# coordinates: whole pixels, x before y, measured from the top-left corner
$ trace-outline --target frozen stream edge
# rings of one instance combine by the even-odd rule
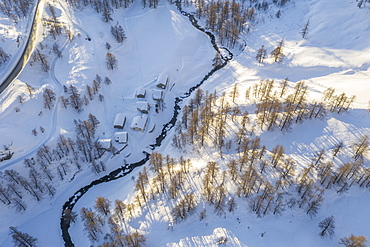
[[[137,167],[144,165],[150,159],[150,154],[146,152],[146,157],[136,163],[128,164],[124,167],[121,167],[98,179],[93,181],[89,184],[76,191],[62,207],[62,214],[60,224],[64,246],[69,247],[73,247],[74,245],[68,231],[71,223],[64,217],[63,213],[66,208],[72,211],[75,205],[82,196],[92,187],[100,184],[118,179],[127,175]],[[215,66],[198,84],[190,88],[183,96],[177,97],[175,98],[174,113],[170,121],[163,126],[161,134],[156,139],[155,144],[151,145],[152,148],[159,147],[169,131],[174,127],[181,109],[180,104],[184,99],[188,97],[217,71],[226,66],[229,61],[233,59],[233,54],[226,48],[220,48],[227,51],[228,57],[222,56],[224,62],[220,65]],[[177,8],[182,15],[186,16],[194,27],[204,33],[209,37],[214,48],[217,52],[221,52],[217,44],[215,36],[211,32],[206,30],[199,25],[193,14],[187,12],[182,9],[181,0],[177,0],[175,3]]]

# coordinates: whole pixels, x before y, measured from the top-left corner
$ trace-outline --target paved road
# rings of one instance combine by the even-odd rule
[[[5,80],[1,83],[0,88],[0,93],[2,93],[17,77],[21,72],[22,71],[31,55],[35,45],[36,41],[38,25],[39,25],[41,18],[42,11],[43,5],[43,0],[38,0],[35,13],[32,24],[29,36],[24,50],[20,57],[18,62],[15,66],[12,71]]]

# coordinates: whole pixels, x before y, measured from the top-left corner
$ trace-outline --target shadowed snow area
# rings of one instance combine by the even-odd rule
[[[355,108],[367,108],[370,89],[370,69],[370,44],[368,40],[370,36],[369,8],[358,9],[356,0],[341,0],[335,1],[323,0],[299,1],[291,1],[291,2],[281,9],[282,14],[280,18],[270,17],[275,15],[278,8],[271,8],[266,11],[272,15],[266,14],[258,18],[259,23],[253,27],[250,33],[244,37],[247,44],[246,49],[229,64],[218,77],[213,77],[215,81],[223,83],[218,86],[223,89],[227,84],[236,82],[242,85],[260,79],[273,79],[280,81],[288,77],[290,81],[295,82],[303,80],[322,91],[329,87],[335,88],[338,93],[344,92],[348,95],[356,95]],[[284,60],[278,64],[274,63],[268,57],[263,64],[258,64],[255,58],[257,51],[263,44],[269,55],[281,39],[284,39]],[[306,38],[302,38],[300,33],[303,26],[309,20],[310,25]],[[215,83],[211,78],[209,82],[210,87],[205,88],[211,91]]]
[[[113,23],[106,23],[89,7],[82,11],[74,10],[63,1],[54,3],[59,20],[73,31],[75,39],[69,43],[63,34],[55,40],[40,33],[38,38],[45,46],[52,63],[56,57],[51,48],[56,41],[63,48],[62,57],[56,60],[48,73],[42,72],[40,64],[28,64],[21,74],[0,96],[0,146],[12,144],[13,158],[0,163],[0,170],[15,169],[28,178],[28,169],[24,168],[23,159],[32,157],[41,145],[55,145],[59,134],[75,138],[74,119],[86,120],[90,112],[101,122],[96,131],[96,139],[111,139],[117,130],[112,126],[117,113],[124,113],[127,121],[123,130],[128,133],[128,145],[114,143],[117,149],[123,148],[118,156],[106,152],[100,160],[106,165],[108,171],[95,175],[86,162],[81,172],[71,164],[71,170],[64,180],[58,178],[53,181],[57,190],[53,198],[46,195],[40,203],[25,192],[24,199],[27,203],[27,210],[21,213],[0,203],[0,246],[12,246],[8,227],[13,225],[39,239],[39,246],[63,246],[59,224],[62,205],[80,188],[124,164],[140,160],[161,131],[163,125],[171,119],[176,98],[198,83],[211,70],[215,51],[207,35],[193,27],[187,18],[177,12],[177,8],[162,0],[156,9],[143,8],[140,1],[136,1],[127,9],[121,9],[112,13]],[[345,147],[333,160],[343,158],[343,163],[351,161],[354,143],[365,134],[370,135],[370,125],[368,107],[370,91],[370,36],[369,7],[358,9],[356,0],[290,0],[283,9],[272,3],[266,12],[260,11],[249,34],[241,34],[247,45],[243,51],[235,50],[233,59],[223,68],[212,75],[200,88],[205,91],[229,94],[234,84],[238,85],[239,95],[232,104],[254,116],[255,102],[245,99],[245,91],[261,80],[275,79],[274,90],[278,90],[281,81],[289,77],[288,89],[292,90],[298,81],[305,80],[309,93],[309,102],[321,101],[323,91],[330,87],[334,88],[336,95],[344,92],[349,96],[356,95],[352,109],[342,114],[330,113],[322,120],[316,119],[293,125],[290,131],[284,132],[255,128],[254,133],[270,151],[278,144],[284,146],[287,157],[292,158],[300,169],[305,168],[320,150],[325,149],[329,154],[337,143],[343,142]],[[139,216],[127,222],[127,230],[138,230],[147,237],[146,246],[190,247],[215,246],[220,238],[227,237],[227,246],[276,247],[296,246],[303,247],[337,247],[340,238],[351,235],[363,235],[370,239],[369,217],[370,191],[353,185],[346,193],[341,194],[329,189],[325,192],[325,199],[316,216],[311,218],[302,210],[288,208],[279,216],[270,214],[260,218],[248,211],[248,200],[238,197],[238,206],[236,210],[221,217],[217,216],[213,206],[202,201],[193,215],[169,229],[172,201],[167,198],[153,200],[139,212]],[[105,95],[102,103],[96,97],[79,113],[70,107],[65,109],[56,101],[52,110],[44,109],[43,93],[46,88],[52,89],[58,98],[63,95],[63,86],[74,85],[84,96],[87,86],[91,86],[97,74],[111,79],[112,85],[101,84],[100,94]],[[93,208],[97,196],[107,197],[112,203],[117,199],[130,203],[134,201],[135,181],[130,177],[138,177],[139,167],[128,176],[93,187],[75,204],[74,212],[79,212],[82,207]],[[156,151],[176,157],[183,155],[192,159],[194,169],[187,178],[198,189],[203,185],[196,175],[211,160],[217,161],[222,169],[226,167],[230,153],[225,152],[221,159],[218,150],[209,149],[180,151],[171,146],[172,130]],[[28,27],[25,20],[16,27],[0,17],[0,33],[4,39],[2,47],[12,54],[18,53],[14,39]],[[130,129],[133,118],[143,114],[136,109],[136,102],[145,100],[136,98],[135,93],[141,87],[146,89],[146,100],[149,104],[147,129],[143,132]],[[284,61],[275,64],[269,56],[263,64],[256,63],[256,54],[263,44],[269,54],[275,47],[284,38]],[[91,246],[90,241],[84,231],[83,223],[79,216],[77,222],[70,227],[70,234],[76,247]],[[335,234],[332,239],[319,237],[318,223],[329,216],[334,216],[336,221]],[[127,39],[119,44],[110,33],[111,26],[118,24],[124,28]],[[108,70],[105,63],[107,52],[111,52],[118,59],[118,70]],[[160,73],[167,73],[170,81],[165,89],[159,89],[154,82]],[[158,102],[151,97],[160,90],[163,95],[163,110],[156,111],[155,106]],[[310,20],[310,27],[306,38],[301,37],[300,32],[306,20]],[[207,217],[200,222],[198,213],[207,209]],[[369,167],[370,154],[364,155],[364,166]],[[29,95],[26,83],[34,86],[34,93]],[[276,19],[274,13],[281,8],[281,17]],[[109,51],[104,47],[107,41],[112,46]],[[37,129],[38,135],[31,134],[33,129]],[[56,164],[52,172],[57,177]],[[181,106],[189,102],[186,98]],[[199,23],[204,26],[204,19]],[[44,133],[39,130],[42,125]]]
[[[43,92],[45,88],[50,88],[57,93],[57,98],[63,94],[61,86],[46,73],[41,71],[39,65],[27,66],[19,77],[0,97],[1,104],[0,113],[1,120],[0,127],[1,145],[13,143],[12,149],[15,153],[12,159],[1,164],[0,169],[22,169],[24,158],[31,158],[41,144],[52,145],[60,133],[74,138],[75,132],[74,119],[86,119],[89,113],[93,114],[101,121],[96,134],[96,138],[112,138],[117,129],[113,129],[113,122],[116,114],[121,112],[126,115],[126,124],[123,130],[128,132],[128,145],[118,156],[106,155],[102,159],[110,171],[121,166],[124,158],[129,162],[136,162],[143,157],[142,150],[148,150],[147,145],[154,143],[164,124],[172,118],[175,97],[183,95],[187,90],[198,83],[212,68],[212,61],[215,51],[207,35],[194,28],[187,18],[177,13],[176,8],[164,2],[156,9],[143,9],[140,2],[136,2],[128,9],[116,11],[113,15],[126,32],[127,39],[121,44],[116,42],[110,32],[110,27],[116,23],[107,24],[101,21],[100,16],[94,13],[88,8],[83,11],[68,9],[67,5],[57,11],[58,15],[63,22],[72,27],[76,35],[74,40],[66,45],[61,58],[57,60],[53,73],[61,85],[73,85],[84,94],[87,85],[91,85],[97,73],[103,78],[107,75],[113,83],[109,86],[102,83],[100,93],[104,95],[104,102],[100,102],[97,97],[79,113],[71,108],[65,109],[58,103],[51,111],[43,108]],[[62,246],[59,225],[61,205],[77,190],[98,177],[92,174],[90,168],[86,167],[84,171],[75,176],[81,176],[70,184],[65,180],[58,185],[58,192],[53,199],[37,203],[32,200],[28,202],[28,210],[21,215],[11,208],[2,210],[1,215],[11,212],[14,216],[5,218],[0,227],[0,246],[10,246],[11,238],[8,234],[8,227],[13,224],[38,237],[40,246]],[[136,108],[136,102],[142,100],[135,97],[136,90],[143,86],[147,92],[146,99],[151,106],[148,115],[148,123],[145,132],[131,130],[130,127],[133,117],[142,115]],[[163,90],[164,99],[163,110],[155,111],[156,101],[152,99],[153,90],[160,90],[156,87],[155,80],[160,73],[167,73],[169,77],[169,86]],[[104,44],[108,41],[113,46],[109,52],[115,55],[118,61],[118,70],[108,70],[105,64],[106,49]],[[76,239],[75,246],[88,246],[88,240],[79,235]],[[31,84],[35,89],[35,93],[29,96],[25,83]],[[19,103],[18,95],[22,95],[26,101],[22,104]],[[60,36],[58,43],[63,44],[66,36]],[[43,42],[52,47],[54,40]],[[45,133],[39,132],[39,126],[45,127]],[[37,137],[31,134],[34,128],[38,131]],[[85,39],[87,34],[91,37],[91,42]],[[119,150],[123,145],[114,143]],[[20,111],[16,113],[14,107],[19,107]],[[39,40],[44,37],[40,34]],[[41,110],[43,115],[38,116]]]

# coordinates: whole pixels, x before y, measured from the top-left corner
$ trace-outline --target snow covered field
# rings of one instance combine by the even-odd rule
[[[128,145],[120,154],[112,157],[106,153],[101,159],[106,165],[107,172],[95,175],[86,167],[74,177],[75,172],[71,172],[66,180],[56,182],[57,192],[53,198],[46,197],[42,202],[37,202],[29,196],[26,197],[28,207],[25,212],[17,212],[12,208],[0,203],[0,246],[11,246],[11,237],[7,234],[10,225],[39,238],[39,246],[63,246],[60,229],[61,207],[75,191],[126,162],[136,162],[144,157],[143,153],[161,132],[163,124],[169,121],[172,116],[175,97],[183,95],[189,88],[197,84],[212,68],[212,62],[215,52],[207,36],[193,27],[186,17],[182,16],[175,7],[162,0],[157,9],[142,8],[140,2],[136,2],[127,9],[116,11],[112,16],[115,22],[107,25],[90,7],[80,11],[70,9],[63,0],[54,5],[57,10],[59,20],[71,29],[77,37],[71,42],[66,42],[66,35],[61,35],[55,40],[40,33],[38,40],[47,46],[46,51],[50,51],[51,68],[48,73],[42,72],[40,64],[28,65],[14,83],[0,95],[0,146],[12,144],[10,148],[14,153],[12,159],[0,163],[0,171],[12,168],[22,173],[24,158],[31,158],[41,145],[54,145],[60,133],[74,137],[74,119],[86,119],[91,112],[101,121],[96,134],[96,138],[112,138],[114,134],[113,122],[116,114],[122,112],[127,116],[124,131],[128,132]],[[278,8],[273,6],[265,13],[259,12],[257,25],[252,26],[250,33],[242,35],[248,46],[241,52],[236,49],[234,59],[225,67],[216,73],[200,87],[205,91],[230,92],[234,84],[238,84],[240,92],[238,102],[243,101],[245,90],[262,79],[273,79],[278,82],[288,77],[291,89],[299,80],[305,80],[310,92],[310,98],[319,100],[323,91],[330,87],[335,88],[337,94],[344,92],[356,96],[351,111],[343,114],[330,114],[323,120],[310,120],[292,127],[292,131],[287,133],[255,130],[269,151],[277,144],[285,145],[285,153],[298,162],[299,167],[304,168],[309,160],[321,149],[332,149],[335,142],[342,141],[349,147],[364,134],[370,135],[370,115],[367,109],[370,98],[370,45],[367,39],[370,35],[369,8],[358,9],[354,0],[331,1],[327,0],[292,0],[284,7],[280,18],[274,17]],[[150,211],[129,223],[132,228],[145,232],[148,246],[215,246],[215,240],[221,237],[227,237],[229,246],[337,246],[340,238],[353,234],[366,236],[370,240],[370,211],[368,207],[370,195],[369,189],[351,187],[349,191],[339,195],[334,191],[325,192],[325,199],[317,215],[311,218],[301,210],[287,209],[282,216],[268,215],[259,219],[255,214],[248,212],[246,200],[238,199],[238,209],[222,218],[213,213],[212,207],[206,204],[198,206],[207,209],[207,218],[200,222],[196,214],[168,231],[168,220],[163,201],[153,202],[156,212]],[[101,84],[100,93],[105,97],[102,103],[95,97],[80,113],[70,108],[64,109],[59,101],[51,110],[43,108],[43,94],[44,88],[50,88],[59,96],[65,95],[62,87],[73,85],[83,93],[97,75],[111,78],[112,85]],[[82,207],[93,207],[96,196],[108,197],[112,202],[116,199],[131,199],[135,182],[130,178],[137,175],[141,168],[133,171],[132,175],[94,187],[76,204],[74,211],[79,212]],[[215,150],[205,150],[203,154],[179,152],[171,146],[171,133],[156,151],[176,157],[183,155],[193,159],[197,169],[203,168],[210,159],[225,164]],[[144,87],[147,93],[146,99],[150,104],[148,128],[145,132],[130,130],[132,117],[141,115],[136,108],[136,89]],[[283,37],[285,42],[284,49],[285,59],[280,63],[274,63],[268,58],[264,64],[257,64],[255,57],[258,50],[263,44],[269,53]],[[164,98],[163,110],[155,111],[156,102],[152,97],[153,90],[158,90],[154,80],[162,72],[169,74],[169,86],[163,90]],[[335,236],[331,239],[318,237],[318,223],[332,214],[336,220]],[[69,229],[75,246],[89,246],[90,242],[83,231],[82,223],[80,219]],[[6,49],[15,54],[17,50],[9,39],[13,40],[16,34],[25,32],[26,22],[14,26],[1,19],[1,24],[14,31],[5,39]],[[119,45],[110,33],[110,25],[118,22],[126,32],[127,40]],[[110,52],[118,58],[118,70],[108,70],[105,64],[106,41],[112,45]],[[56,41],[63,48],[62,58],[56,59],[51,48]],[[307,37],[303,40],[299,32],[307,20],[311,20]],[[35,88],[34,94],[29,95],[25,82]],[[364,166],[369,167],[370,155],[364,157]],[[35,137],[31,131],[36,128],[38,133]],[[114,144],[118,150],[123,145]],[[44,134],[40,130],[40,125],[45,129]],[[49,17],[47,9],[43,17]],[[25,102],[19,102],[19,94]],[[92,40],[86,40],[87,34]],[[148,132],[155,125],[154,131]]]

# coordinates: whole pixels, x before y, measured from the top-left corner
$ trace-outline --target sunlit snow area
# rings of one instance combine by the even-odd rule
[[[109,199],[113,215],[114,202],[118,199],[128,204],[136,205],[127,220],[120,223],[122,233],[137,232],[146,237],[145,246],[337,246],[342,238],[352,235],[364,236],[370,241],[370,186],[360,186],[360,181],[340,191],[336,186],[326,188],[319,208],[314,216],[299,207],[286,204],[281,214],[265,213],[261,216],[250,210],[250,198],[237,195],[237,187],[228,173],[222,180],[227,190],[225,199],[235,198],[238,207],[230,212],[217,213],[213,205],[204,199],[203,187],[208,162],[215,161],[220,167],[216,183],[221,183],[222,171],[228,171],[228,162],[241,156],[234,143],[243,113],[236,114],[236,120],[228,116],[226,138],[231,147],[214,148],[210,140],[206,145],[188,143],[180,148],[174,146],[174,136],[181,133],[184,106],[191,104],[195,96],[185,97],[191,88],[199,84],[214,67],[214,59],[217,53],[208,35],[195,27],[174,4],[161,0],[156,8],[143,7],[141,1],[135,1],[127,8],[115,9],[108,24],[90,5],[81,10],[72,7],[65,0],[53,1],[41,0],[43,10],[37,35],[38,44],[35,48],[49,60],[49,69],[44,71],[42,64],[32,56],[21,73],[0,95],[0,153],[11,151],[11,158],[0,161],[0,246],[12,246],[12,238],[9,234],[9,226],[38,238],[38,246],[65,246],[61,228],[62,207],[76,191],[115,170],[140,161],[153,152],[163,153],[179,160],[181,156],[191,161],[191,167],[184,177],[183,189],[175,199],[163,193],[139,206],[136,179],[142,175],[144,167],[149,171],[149,180],[155,176],[148,163],[133,170],[130,174],[116,180],[92,186],[78,201],[72,210],[79,214],[68,230],[74,246],[101,246],[110,239],[103,236],[110,231],[110,225],[105,222],[97,241],[91,241],[79,211],[83,208],[93,209],[98,196]],[[278,145],[285,146],[285,158],[295,162],[297,180],[303,170],[313,164],[321,150],[325,150],[324,162],[333,164],[335,169],[347,163],[361,161],[361,170],[370,176],[370,153],[368,146],[355,161],[357,142],[365,136],[370,137],[370,2],[359,8],[356,0],[290,0],[281,8],[269,0],[269,9],[256,11],[255,20],[244,23],[247,29],[241,33],[236,46],[228,49],[234,56],[226,65],[213,73],[198,89],[219,96],[212,107],[221,108],[223,93],[230,105],[250,113],[245,138],[260,138],[260,144],[267,149],[266,157]],[[297,121],[281,132],[279,126],[271,131],[257,125],[256,98],[246,98],[246,91],[255,89],[261,80],[274,80],[273,92],[279,94],[281,85],[287,77],[287,94],[293,92],[298,82],[303,80],[307,88],[307,102],[314,104],[322,101],[323,93],[332,87],[337,95],[355,96],[348,109],[341,112],[327,110],[324,117]],[[0,47],[12,57],[0,69],[0,80],[4,79],[19,57],[33,20],[22,19],[15,23],[1,11],[0,16]],[[37,169],[44,185],[39,199],[6,174],[6,170],[16,170],[19,176],[31,179],[30,169]],[[194,193],[198,205],[188,218],[174,223],[171,213],[177,202],[190,192]],[[99,121],[90,140],[102,145],[108,141],[110,147],[100,154],[103,146],[87,152],[82,144],[77,148],[78,142],[87,139],[83,124],[91,124],[91,114]],[[256,62],[256,54],[262,45],[269,53],[284,39],[284,59],[278,64],[269,56],[261,63]],[[335,217],[335,232],[332,237],[320,237],[318,224],[329,216]],[[160,146],[155,146],[165,126],[175,115],[176,98],[182,98],[177,125],[168,131]],[[54,39],[50,32],[50,21],[54,14],[59,25],[72,34],[73,38],[64,31]],[[119,44],[111,33],[111,26],[123,26],[127,38]],[[74,141],[76,149],[51,153],[44,150],[64,150],[60,136]],[[81,96],[81,109],[73,109],[70,96],[74,87]],[[117,58],[116,68],[112,70],[107,67],[106,58],[108,52]],[[55,95],[49,106],[45,102],[45,89],[50,89]],[[306,38],[301,37],[302,28],[309,19],[309,27]],[[195,14],[197,8],[183,4],[182,10]],[[114,126],[120,112],[125,120],[121,127]],[[222,55],[226,54],[227,48],[215,37]],[[208,21],[204,17],[199,20],[199,26],[206,27]],[[42,156],[46,159],[39,164],[28,165]],[[157,85],[160,77],[169,78],[164,85]],[[236,84],[239,92],[231,101],[231,95]],[[255,5],[252,1],[243,1],[246,9]],[[60,57],[52,50],[56,43],[59,47]],[[333,154],[339,142],[343,144],[340,152]],[[158,188],[147,186],[148,195]],[[271,185],[276,182],[277,176],[270,175]],[[297,192],[287,189],[286,197]],[[9,184],[14,185],[18,192],[12,191]],[[16,204],[15,200],[23,203],[24,207]],[[16,43],[18,35],[24,37]],[[279,9],[281,17],[275,17]]]

